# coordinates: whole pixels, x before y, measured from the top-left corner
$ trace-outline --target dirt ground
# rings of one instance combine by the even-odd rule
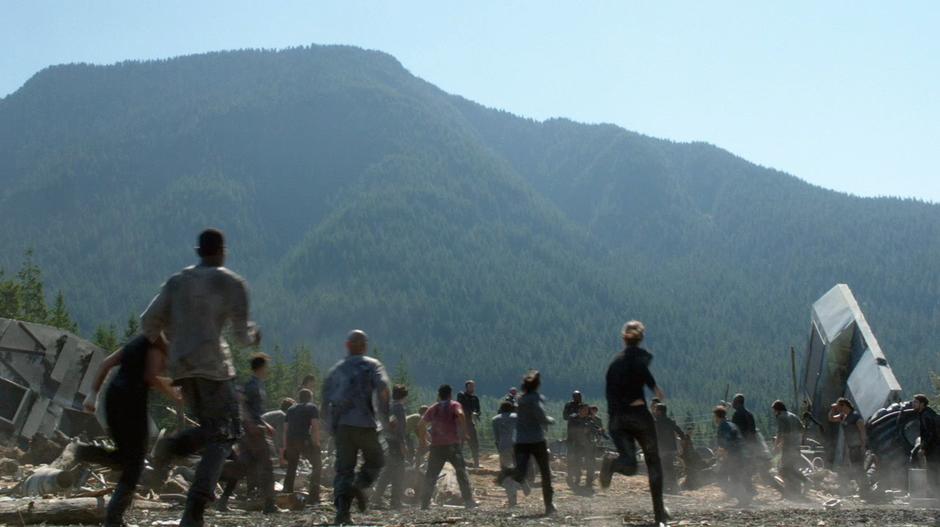
[[[446,525],[482,527],[498,527],[514,525],[539,526],[587,525],[600,527],[613,525],[638,527],[652,524],[652,514],[645,476],[624,477],[617,475],[610,489],[597,491],[593,497],[576,495],[567,488],[563,474],[555,476],[557,516],[543,518],[540,489],[535,488],[529,497],[520,496],[520,506],[508,510],[504,491],[495,485],[491,473],[496,467],[495,458],[484,459],[484,470],[472,470],[471,479],[479,508],[472,510],[446,505],[433,505],[428,512],[411,506],[402,511],[370,510],[361,514],[354,511],[353,518],[359,525],[398,526]],[[900,498],[886,505],[868,505],[852,498],[843,498],[838,509],[828,509],[824,504],[834,496],[811,490],[804,502],[784,501],[771,489],[758,484],[759,495],[750,508],[739,508],[713,484],[697,490],[666,496],[666,503],[673,517],[672,526],[752,526],[869,527],[934,526],[940,510],[917,509],[905,504]],[[301,527],[329,525],[333,518],[333,506],[326,504],[301,512],[286,512],[269,516],[254,512],[207,513],[207,524],[224,527],[277,526]],[[178,508],[168,511],[132,511],[128,518],[128,524],[155,527],[175,525],[181,512]],[[329,489],[323,496],[329,500]]]

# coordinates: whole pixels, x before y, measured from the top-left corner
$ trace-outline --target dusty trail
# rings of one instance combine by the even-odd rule
[[[411,506],[402,511],[371,510],[364,514],[353,513],[354,520],[362,525],[393,526],[423,526],[446,525],[482,527],[525,526],[561,526],[574,525],[639,527],[649,525],[652,517],[645,476],[624,477],[616,476],[611,488],[589,497],[573,494],[556,473],[556,504],[560,513],[550,518],[543,517],[540,491],[536,487],[528,498],[520,496],[519,508],[506,509],[504,492],[493,483],[490,471],[496,466],[491,458],[483,462],[488,470],[474,471],[471,477],[480,508],[468,511],[460,507],[435,505],[427,512]],[[710,485],[698,490],[665,497],[673,518],[672,526],[723,526],[850,527],[869,526],[876,527],[933,526],[940,510],[913,509],[899,501],[883,505],[869,505],[851,498],[843,499],[839,509],[829,510],[823,504],[833,496],[810,491],[805,502],[783,501],[770,489],[758,484],[759,494],[752,508],[742,509],[726,498],[716,486]],[[330,504],[301,512],[287,512],[273,516],[265,516],[255,512],[211,513],[207,514],[207,524],[224,527],[275,526],[306,527],[329,525],[334,513]],[[128,519],[130,524],[158,526],[174,525],[180,510],[166,511],[134,511]]]

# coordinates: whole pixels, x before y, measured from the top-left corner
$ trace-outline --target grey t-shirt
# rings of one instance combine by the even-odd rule
[[[175,380],[194,377],[220,381],[235,378],[235,370],[228,344],[222,337],[223,330],[230,324],[232,336],[242,345],[253,345],[255,331],[248,322],[248,293],[245,281],[237,274],[224,267],[199,265],[186,268],[168,279],[141,317],[142,331],[153,342],[165,331],[170,342],[168,369],[170,376]]]
[[[325,380],[322,391],[324,407],[327,417],[327,423],[333,428],[342,425],[366,428],[377,428],[377,415],[387,419],[389,412],[389,407],[375,408],[378,402],[377,393],[388,388],[389,380],[384,367],[377,359],[363,355],[350,355],[332,367]]]

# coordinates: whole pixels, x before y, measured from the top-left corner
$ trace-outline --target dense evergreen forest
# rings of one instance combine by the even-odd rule
[[[440,90],[410,73],[389,55],[350,47],[316,46],[279,51],[234,51],[105,66],[67,65],[46,68],[0,102],[0,206],[4,212],[2,268],[17,269],[27,249],[53,289],[63,291],[77,326],[85,335],[121,333],[130,313],[140,313],[168,275],[195,260],[191,247],[200,228],[217,225],[229,235],[230,266],[250,280],[254,315],[263,327],[267,350],[285,358],[308,353],[322,369],[343,355],[342,336],[353,327],[365,328],[387,362],[423,387],[475,377],[482,392],[498,396],[532,366],[544,371],[546,393],[558,398],[577,387],[598,398],[607,361],[619,348],[617,332],[626,318],[644,319],[659,381],[680,406],[711,405],[729,390],[748,392],[760,407],[790,392],[789,347],[802,351],[809,331],[809,305],[839,281],[850,284],[902,383],[909,392],[929,387],[928,370],[939,369],[936,344],[940,339],[940,206],[911,200],[859,198],[819,188],[703,143],[677,143],[645,136],[610,125],[586,125],[560,119],[538,122],[484,107]]]

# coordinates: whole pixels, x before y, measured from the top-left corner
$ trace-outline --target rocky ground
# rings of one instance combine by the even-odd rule
[[[505,493],[491,481],[495,460],[485,460],[484,470],[474,470],[471,477],[480,508],[473,510],[447,505],[434,505],[428,512],[412,507],[400,512],[377,509],[363,514],[353,513],[354,520],[362,525],[398,526],[451,525],[480,527],[517,525],[540,526],[584,525],[596,526],[621,525],[640,527],[651,524],[652,516],[645,476],[626,477],[616,476],[611,488],[589,497],[572,493],[561,479],[555,482],[558,515],[543,518],[540,492],[536,488],[528,498],[520,498],[520,507],[506,509]],[[752,507],[740,509],[713,484],[698,490],[667,496],[666,502],[673,516],[673,525],[696,526],[809,526],[813,527],[902,526],[940,525],[934,522],[940,511],[912,508],[899,498],[888,504],[873,506],[852,498],[842,498],[835,508],[824,505],[834,496],[812,490],[803,502],[783,501],[770,488],[759,486],[759,495]],[[267,517],[255,512],[209,513],[207,524],[226,527],[277,526],[303,527],[330,524],[333,514],[332,506],[325,505],[300,512],[287,512]],[[146,526],[174,526],[180,510],[168,511],[135,511],[129,519],[130,523]]]
[[[458,506],[436,504],[427,512],[411,506],[402,511],[383,510],[380,503],[365,513],[354,513],[353,518],[361,525],[402,526],[447,525],[482,527],[498,527],[516,525],[549,527],[574,525],[603,526],[622,525],[638,527],[651,524],[652,514],[645,474],[632,477],[615,476],[612,488],[587,496],[571,492],[564,481],[564,473],[555,472],[557,516],[543,517],[540,491],[537,487],[529,497],[520,497],[520,506],[507,509],[505,492],[492,481],[498,465],[496,457],[485,458],[483,468],[471,470],[471,479],[479,508],[470,511]],[[811,527],[904,526],[940,526],[940,510],[912,507],[901,493],[886,496],[881,505],[867,504],[855,498],[837,498],[821,490],[811,490],[803,502],[784,501],[770,488],[758,485],[759,495],[751,507],[743,508],[724,496],[717,486],[709,485],[699,489],[665,497],[673,518],[672,524],[682,526],[807,526]],[[207,524],[223,527],[279,526],[298,527],[330,525],[334,512],[330,504],[267,516],[254,512],[207,513]],[[149,502],[140,501],[141,507],[133,509],[127,519],[131,525],[159,527],[175,526],[180,516],[181,489],[177,494],[148,495]],[[0,494],[4,494],[21,479],[18,470],[0,474]],[[821,477],[816,480],[819,488],[832,488],[832,476]],[[443,480],[438,488],[454,488],[453,475]],[[291,495],[282,495],[282,504],[297,504]],[[45,498],[29,498],[25,500],[54,500],[62,495],[50,495]],[[6,502],[11,497],[0,497],[0,510]],[[565,464],[558,462],[552,465],[559,472]],[[324,489],[324,498],[330,499],[329,489]],[[21,525],[21,517],[8,525]],[[235,507],[251,505],[237,502]]]

